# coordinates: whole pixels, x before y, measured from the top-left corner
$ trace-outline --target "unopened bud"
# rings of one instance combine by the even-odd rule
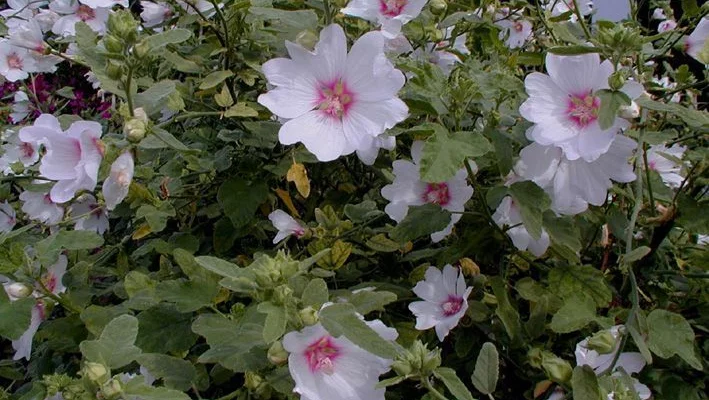
[[[115,53],[119,53],[123,52],[124,46],[123,41],[113,35],[109,34],[103,38],[103,43],[105,48],[108,52]]]
[[[110,14],[107,23],[108,31],[124,41],[132,44],[135,40],[137,35],[138,23],[133,17],[130,11],[126,10],[119,10]]]
[[[119,80],[122,78],[123,74],[123,65],[113,61],[109,61],[106,66],[105,71],[107,76],[111,79],[115,80]]]
[[[117,379],[112,379],[101,386],[101,394],[103,394],[104,398],[109,399],[119,399],[123,391],[120,381]]]
[[[303,30],[297,34],[296,38],[296,42],[305,48],[310,50],[314,49],[315,45],[319,40],[316,34],[310,30]]]
[[[608,330],[604,330],[595,334],[589,339],[586,347],[599,353],[600,354],[608,354],[613,352],[616,346],[617,341],[615,336]]]
[[[127,140],[136,143],[141,141],[145,136],[147,128],[145,123],[137,119],[132,119],[125,123],[123,130]]]
[[[548,352],[542,355],[542,367],[550,379],[558,383],[563,383],[568,382],[571,378],[573,370],[570,363]]]
[[[109,376],[109,372],[107,368],[103,364],[91,362],[87,362],[84,367],[83,371],[84,375],[90,380],[95,382],[102,383],[108,380]]]
[[[270,362],[276,365],[280,365],[285,363],[288,359],[288,352],[284,348],[281,341],[275,341],[271,346],[268,351],[267,355]]]
[[[447,7],[447,2],[444,0],[431,0],[429,3],[430,11],[435,15],[440,15],[444,13]]]
[[[626,79],[624,73],[621,71],[616,71],[609,76],[608,80],[608,84],[611,90],[615,91],[622,90],[620,89],[624,86]]]
[[[246,371],[245,376],[245,384],[244,382],[245,387],[253,391],[255,391],[263,382],[263,378],[259,375],[255,373],[250,371]]]
[[[620,117],[626,119],[634,119],[640,116],[640,109],[638,105],[635,101],[631,101],[631,105],[624,105],[620,107],[619,112]]]
[[[392,369],[400,376],[405,376],[410,374],[414,371],[413,370],[408,362],[404,360],[395,360],[392,365]]]
[[[304,324],[308,326],[313,325],[317,323],[319,319],[317,310],[313,309],[313,308],[309,306],[299,311],[299,315]]]
[[[422,372],[426,375],[433,372],[437,368],[440,366],[442,361],[440,349],[436,348],[427,353],[424,357],[422,365]]]
[[[150,52],[150,46],[147,41],[148,40],[142,40],[134,46],[133,51],[135,56],[139,58],[143,58],[147,56]]]
[[[471,277],[480,275],[480,267],[471,259],[466,257],[459,260],[459,264],[462,271],[465,276],[469,276]]]
[[[27,285],[22,283],[17,282],[8,285],[4,288],[7,294],[12,297],[17,298],[23,298],[27,297],[32,294],[33,291],[34,290]]]
[[[286,285],[280,285],[274,289],[273,298],[274,302],[278,304],[285,304],[289,303],[293,296],[293,290],[290,286]]]

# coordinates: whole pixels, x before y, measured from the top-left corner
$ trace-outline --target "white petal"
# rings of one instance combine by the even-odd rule
[[[329,116],[318,110],[313,110],[299,117],[288,121],[280,128],[279,135],[279,139],[282,144],[293,144],[297,142],[302,142],[308,150],[316,156],[319,161],[332,161],[345,153],[347,146],[341,122],[334,118]]]

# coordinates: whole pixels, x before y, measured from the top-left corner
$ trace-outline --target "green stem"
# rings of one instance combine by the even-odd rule
[[[132,66],[129,66],[127,70],[127,76],[124,84],[124,88],[126,97],[127,104],[129,109],[129,115],[134,118],[134,107],[131,90],[133,70]]]
[[[573,0],[574,10],[575,15],[576,15],[581,26],[587,39],[591,40],[591,34],[589,29],[584,18],[581,14],[578,5],[578,0]]]
[[[426,388],[433,397],[439,400],[448,400],[444,395],[434,388],[427,377],[423,377],[422,376],[421,381]]]
[[[171,119],[156,125],[159,128],[163,128],[171,123],[195,117],[214,116],[221,116],[223,113],[220,111],[207,111],[205,112],[186,112],[175,117]]]
[[[645,177],[647,182],[650,205],[650,210],[653,216],[656,215],[654,195],[653,192],[650,177],[650,169],[648,164],[647,153],[647,145],[643,145],[643,154],[642,156],[644,165],[645,173]]]
[[[332,16],[330,8],[330,0],[323,0],[324,12],[325,21],[325,25],[330,25],[332,21]]]

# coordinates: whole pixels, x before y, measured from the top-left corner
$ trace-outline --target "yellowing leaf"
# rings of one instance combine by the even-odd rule
[[[227,87],[227,85],[224,85],[220,93],[214,95],[215,100],[219,106],[224,107],[230,107],[234,102],[234,101]]]
[[[258,116],[258,112],[254,109],[246,105],[242,102],[240,102],[230,108],[225,112],[224,117],[254,117]]]
[[[294,163],[290,168],[288,172],[286,177],[288,182],[294,182],[299,193],[305,198],[309,197],[310,191],[310,182],[308,178],[306,169],[304,165],[300,163]]]
[[[143,224],[133,233],[132,238],[134,240],[139,240],[145,237],[151,233],[152,231],[149,225],[147,224]]]
[[[275,191],[277,195],[284,203],[289,210],[292,215],[298,218],[300,218],[300,216],[292,201],[291,197],[287,191],[280,189],[276,189]]]

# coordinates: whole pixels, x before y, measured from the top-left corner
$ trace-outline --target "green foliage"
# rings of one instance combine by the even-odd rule
[[[123,367],[136,359],[141,353],[141,349],[135,346],[134,344],[138,335],[138,330],[139,320],[133,316],[127,315],[122,315],[110,321],[104,328],[99,339],[83,341],[80,345],[81,351],[84,356],[87,360],[103,364],[107,367],[113,369]]]
[[[450,213],[437,205],[429,204],[420,206],[410,207],[407,216],[390,232],[390,236],[395,240],[402,243],[439,231],[445,228],[450,221]]]
[[[366,350],[374,354],[384,358],[393,358],[397,353],[397,348],[390,342],[384,339],[357,316],[354,306],[345,303],[343,304],[334,304],[323,309],[320,313],[320,321],[325,329],[332,335],[336,337],[343,335],[353,343]]]
[[[475,364],[474,372],[471,378],[476,389],[483,394],[487,395],[494,392],[499,378],[499,356],[496,348],[494,344],[490,342],[487,342],[483,344]]]

